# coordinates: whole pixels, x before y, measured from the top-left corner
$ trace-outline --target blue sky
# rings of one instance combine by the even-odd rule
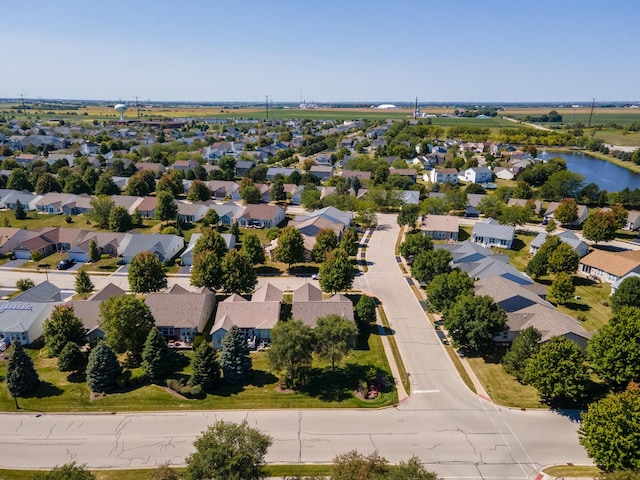
[[[0,41],[4,52],[0,80],[0,97],[57,98],[107,99],[129,101],[133,99],[204,101],[264,101],[265,95],[274,101],[412,101],[417,95],[422,102],[543,101],[640,100],[640,2],[633,0],[448,0],[428,1],[270,0],[213,1],[116,0],[31,0],[3,2]]]

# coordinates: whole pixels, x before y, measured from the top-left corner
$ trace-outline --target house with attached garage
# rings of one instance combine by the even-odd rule
[[[220,223],[223,225],[229,226],[238,221],[243,214],[246,207],[237,204],[231,201],[221,204],[209,203],[209,208],[215,210],[218,215],[220,219]]]
[[[291,318],[298,320],[313,328],[316,326],[318,318],[332,314],[338,315],[350,321],[354,321],[353,304],[347,297],[341,294],[336,294],[323,301],[323,294],[321,290],[310,283],[306,283],[293,291],[293,298]]]
[[[145,299],[145,303],[149,308],[157,326],[166,339],[192,343],[197,333],[202,333],[213,313],[216,302],[216,296],[214,291],[203,288],[195,292],[191,292],[176,284],[165,292],[149,292]]]
[[[239,190],[239,185],[235,182],[231,181],[211,180],[206,183],[211,193],[212,198],[217,200],[228,199],[236,200],[240,200],[241,198]]]
[[[202,233],[194,233],[191,237],[189,243],[187,247],[181,256],[182,264],[187,266],[191,266],[193,262],[193,250]],[[224,240],[226,245],[229,250],[236,247],[236,239],[235,235],[231,234],[221,234],[221,236]]]
[[[477,222],[473,228],[471,241],[485,247],[495,247],[507,249],[511,248],[515,235],[515,229],[513,226],[503,225],[491,218]]]
[[[252,226],[257,226],[266,228],[270,228],[278,225],[285,220],[285,212],[283,208],[275,205],[255,204],[251,204],[246,206],[244,211],[238,219],[238,224],[243,227]]]
[[[492,182],[493,178],[493,173],[489,168],[483,167],[472,167],[460,172],[458,176],[460,181],[475,183],[488,183]]]
[[[324,181],[332,177],[334,172],[332,165],[315,165],[310,167],[310,173],[317,177],[322,181]]]
[[[582,224],[587,220],[589,213],[587,205],[577,204],[578,211],[577,213],[578,219],[568,224],[572,226],[577,226]],[[554,218],[554,214],[557,209],[561,204],[561,202],[550,202],[544,215],[544,219],[545,225],[550,219]]]
[[[624,230],[633,231],[640,229],[640,211],[628,211],[627,222],[623,228]]]
[[[75,316],[81,320],[86,331],[89,343],[104,337],[104,333],[100,325],[102,321],[100,314],[100,304],[105,301],[113,297],[120,297],[126,295],[125,291],[116,285],[109,283],[100,290],[94,293],[87,300],[73,300],[69,302],[73,307]]]
[[[207,206],[201,203],[190,203],[181,201],[177,201],[176,203],[178,207],[178,215],[182,223],[192,224],[204,218],[204,216],[208,210]]]
[[[613,284],[630,273],[640,273],[640,250],[628,250],[615,252],[597,249],[596,249],[581,259],[579,264],[578,273],[587,277]]]
[[[74,245],[67,250],[67,257],[78,263],[90,262],[90,246],[92,241],[95,241],[97,247],[100,254],[105,254],[114,257],[118,257],[118,250],[126,237],[132,234],[115,232],[103,232],[83,231],[83,235],[76,237]]]
[[[423,179],[432,183],[450,183],[454,185],[458,183],[458,170],[454,168],[444,168],[440,169],[436,168],[431,170],[423,175]]]
[[[441,215],[423,215],[421,221],[421,231],[424,235],[428,235],[432,238],[438,240],[450,240],[457,241],[458,239],[459,227],[459,220],[457,216]]]
[[[22,191],[3,189],[0,192],[0,208],[4,208],[12,210],[15,210],[19,201],[22,205],[25,211],[31,211],[36,210],[35,203],[43,197],[40,195],[33,194],[27,191]]]
[[[270,343],[271,339],[271,331],[279,321],[282,298],[282,291],[268,282],[256,290],[249,301],[240,295],[234,294],[218,304],[214,324],[210,332],[214,348],[221,348],[223,339],[226,334],[233,326],[237,326],[242,332],[245,338],[252,346],[256,347],[263,342]]]
[[[156,255],[161,262],[168,262],[173,258],[177,256],[184,247],[184,238],[177,235],[167,234],[125,234],[127,235],[123,240],[118,253],[123,257],[124,264],[129,264],[132,258],[137,254],[143,251],[148,251]]]
[[[147,218],[155,218],[155,210],[157,206],[157,201],[158,203],[157,197],[153,196],[146,196],[135,206],[140,213],[142,217]]]

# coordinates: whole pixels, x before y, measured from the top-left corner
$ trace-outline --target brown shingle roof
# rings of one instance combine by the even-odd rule
[[[640,267],[640,251],[631,251],[613,252],[602,250],[595,250],[581,259],[580,263],[620,277],[625,275],[636,268]]]

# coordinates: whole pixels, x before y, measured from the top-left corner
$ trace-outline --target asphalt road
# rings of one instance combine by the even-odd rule
[[[44,468],[74,460],[94,468],[150,467],[164,463],[181,464],[191,451],[194,438],[216,419],[239,421],[244,419],[272,437],[274,442],[267,456],[269,463],[330,463],[335,455],[355,448],[363,452],[378,451],[390,461],[397,462],[414,454],[418,455],[427,467],[445,478],[486,479],[526,479],[538,468],[546,464],[565,463],[586,464],[590,462],[576,435],[578,424],[567,415],[549,411],[523,411],[498,407],[476,396],[463,384],[395,262],[393,252],[398,229],[393,215],[379,215],[380,226],[371,238],[367,252],[369,271],[356,279],[355,285],[378,296],[382,301],[411,379],[411,398],[396,407],[379,410],[314,410],[218,411],[98,415],[38,415],[34,412],[18,414],[1,414],[0,468]],[[308,278],[274,278],[268,279],[280,287],[294,288]],[[0,272],[0,284],[5,284],[4,272]]]

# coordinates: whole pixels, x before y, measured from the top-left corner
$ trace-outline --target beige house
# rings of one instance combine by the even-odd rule
[[[581,259],[578,270],[581,275],[594,278],[612,284],[618,280],[631,272],[640,273],[640,251],[634,251],[630,250],[617,252],[608,251],[596,249]]]
[[[351,301],[345,296],[341,294],[334,295],[324,301],[322,291],[310,283],[305,283],[293,292],[292,319],[301,320],[308,326],[315,327],[318,318],[324,316],[335,314],[343,317],[349,320],[354,320],[353,305]]]
[[[459,224],[458,217],[445,215],[423,215],[421,222],[421,230],[424,235],[428,235],[437,240],[458,240]]]

